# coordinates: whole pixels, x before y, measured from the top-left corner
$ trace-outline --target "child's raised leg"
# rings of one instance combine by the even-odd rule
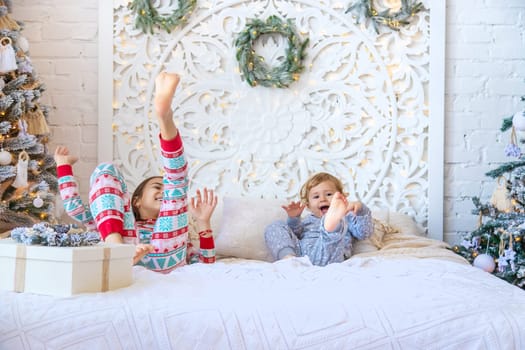
[[[90,179],[90,193],[89,191],[90,210],[95,220],[99,232],[103,240],[108,243],[128,243],[137,244],[138,240],[135,228],[135,220],[131,209],[129,197],[123,175],[115,165],[110,163],[101,163],[93,172]],[[153,246],[145,244],[138,244],[133,259],[133,263],[136,264],[147,254],[153,251]]]
[[[341,221],[344,217],[349,211],[349,205],[348,201],[340,192],[336,192],[333,197],[330,204],[329,208],[325,216],[324,221],[324,227],[327,232],[332,232],[337,228]]]
[[[177,136],[178,132],[173,120],[173,115],[171,105],[176,89],[180,80],[180,76],[174,73],[161,72],[155,79],[155,88],[156,88],[154,100],[154,106],[160,129],[161,137],[166,140],[172,140]]]
[[[180,79],[177,74],[162,72],[155,78],[155,85],[154,108],[160,130],[160,159],[164,169],[162,195],[162,203],[160,207],[160,215],[155,224],[151,237],[151,243],[155,248],[155,254],[148,257],[147,267],[157,271],[168,272],[177,267],[187,263],[188,220],[187,205],[188,178],[187,169],[187,162],[184,156],[184,150],[181,139],[173,119],[172,106],[173,97]]]
[[[95,220],[99,233],[104,241],[112,243],[122,243],[125,236],[135,237],[133,215],[132,217],[129,202],[129,197],[123,176],[113,163],[103,163],[96,167],[91,176],[90,181],[89,203],[91,212]],[[125,222],[131,220],[131,222]]]

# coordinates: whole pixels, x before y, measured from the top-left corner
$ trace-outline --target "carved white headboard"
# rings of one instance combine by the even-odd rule
[[[384,208],[408,214],[427,227],[431,237],[442,239],[443,173],[443,125],[445,1],[422,1],[427,10],[416,14],[409,25],[397,31],[386,29],[377,33],[363,23],[357,24],[351,13],[344,13],[352,1],[276,0],[199,0],[187,24],[169,33],[160,30],[148,36],[134,27],[134,16],[122,0],[111,2],[99,0],[100,14],[99,159],[119,162],[132,190],[145,176],[159,174],[157,128],[152,110],[154,78],[161,70],[178,72],[182,77],[173,105],[176,122],[184,141],[193,189],[204,185],[213,188],[221,195],[237,195],[270,198],[296,198],[301,185],[314,172],[327,171],[341,178],[350,194],[373,208]],[[271,15],[293,19],[298,32],[309,41],[304,62],[305,68],[298,81],[283,89],[250,86],[241,79],[234,42],[249,17],[265,19]],[[256,42],[256,51],[271,65],[276,65],[286,46],[286,41],[277,35]],[[165,8],[170,4],[167,0],[154,3]],[[375,3],[395,3],[395,0],[379,0]]]

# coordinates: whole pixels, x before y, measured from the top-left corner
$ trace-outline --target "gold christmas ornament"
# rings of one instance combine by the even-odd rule
[[[21,88],[25,90],[34,90],[38,88],[41,84],[40,82],[35,80],[32,80],[22,85]]]
[[[0,30],[18,31],[21,29],[17,22],[11,18],[8,14],[3,15],[5,16],[0,16]],[[0,6],[5,6],[3,1],[0,1]]]
[[[490,203],[500,211],[507,211],[512,209],[512,200],[509,191],[507,187],[507,179],[503,176],[497,177],[496,187],[493,193],[491,198]]]
[[[43,135],[51,133],[43,112],[37,104],[32,110],[27,111],[23,118],[27,123],[27,133],[34,135]]]

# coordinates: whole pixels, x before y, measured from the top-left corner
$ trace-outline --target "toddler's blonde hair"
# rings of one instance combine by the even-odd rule
[[[315,174],[308,179],[303,185],[300,191],[300,198],[303,204],[307,206],[309,205],[308,197],[311,189],[316,186],[323,182],[329,181],[334,184],[338,192],[342,193],[346,198],[347,194],[343,190],[343,185],[341,181],[336,177],[328,173],[324,172],[320,172]]]

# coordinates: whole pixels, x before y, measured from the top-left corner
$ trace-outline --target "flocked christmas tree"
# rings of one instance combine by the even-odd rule
[[[479,225],[477,229],[467,235],[461,244],[453,247],[454,251],[464,257],[476,266],[481,268],[513,284],[525,289],[525,154],[521,150],[520,145],[524,145],[523,135],[518,138],[517,134],[525,134],[525,110],[517,113],[513,116],[504,119],[502,124],[501,131],[511,130],[510,144],[505,148],[505,155],[514,158],[485,174],[490,177],[496,179],[496,188],[489,203],[482,203],[478,197],[472,198],[475,206],[473,213],[479,216]],[[521,101],[525,101],[524,96]]]
[[[0,165],[0,233],[18,226],[29,226],[38,221],[53,221],[53,217],[55,192],[57,192],[57,181],[53,157],[49,154],[46,146],[49,136],[49,128],[46,120],[48,109],[39,103],[44,87],[35,74],[30,60],[28,42],[21,34],[23,24],[13,19],[9,14],[12,5],[10,1],[0,0]]]

